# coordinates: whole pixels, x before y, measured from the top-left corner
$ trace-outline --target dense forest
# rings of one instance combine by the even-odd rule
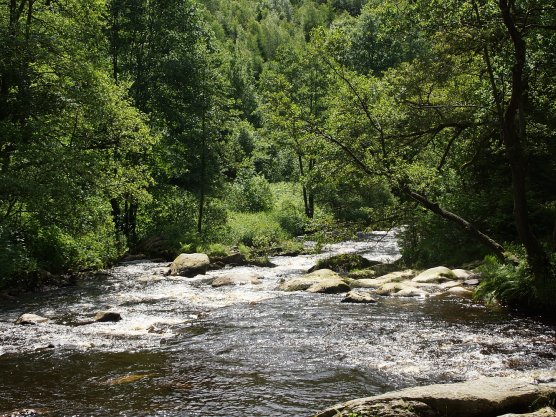
[[[129,252],[170,259],[180,252],[225,252],[234,246],[253,256],[300,249],[301,235],[317,241],[346,238],[358,231],[399,227],[404,263],[418,267],[461,264],[483,258],[487,280],[480,291],[487,298],[548,308],[556,301],[555,255],[556,234],[556,6],[544,0],[10,0],[0,4],[0,287],[34,288],[58,275],[105,267]]]

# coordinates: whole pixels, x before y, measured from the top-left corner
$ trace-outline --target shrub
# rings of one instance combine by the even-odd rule
[[[534,303],[535,297],[535,293],[533,285],[533,279],[528,270],[528,265],[523,259],[516,264],[501,263],[496,257],[490,255],[485,257],[485,262],[479,269],[482,275],[483,280],[475,292],[475,297],[483,300],[488,303],[499,303],[510,306],[530,306]]]
[[[277,245],[282,241],[289,237],[284,231],[277,220],[272,216],[267,213],[234,213],[230,216],[229,223],[230,230],[226,242],[231,245],[237,245],[241,244],[258,249],[265,249]]]
[[[229,195],[229,202],[231,207],[234,211],[247,212],[253,212],[268,211],[273,208],[273,195],[268,181],[261,175],[255,173],[253,169],[244,169],[232,184]]]

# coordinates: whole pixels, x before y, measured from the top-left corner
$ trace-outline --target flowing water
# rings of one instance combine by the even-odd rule
[[[275,268],[233,267],[233,273],[252,272],[264,279],[261,285],[212,288],[207,279],[231,270],[211,271],[207,276],[190,279],[161,276],[167,264],[144,262],[123,264],[112,269],[107,277],[84,282],[76,286],[0,303],[0,413],[30,407],[52,416],[197,416],[209,417],[304,416],[341,401],[420,384],[459,381],[486,375],[507,375],[526,369],[552,367],[556,356],[556,329],[550,325],[454,298],[433,297],[425,299],[382,298],[374,305],[341,304],[342,295],[276,292],[278,281],[304,273],[321,255],[272,258]],[[399,256],[393,234],[375,233],[362,242],[348,242],[328,247],[328,253],[357,252],[372,260],[390,261]],[[99,323],[77,326],[78,321],[91,318],[97,311],[110,309],[120,312],[123,318],[119,323]],[[51,318],[48,324],[29,326],[13,325],[19,314],[30,312]]]

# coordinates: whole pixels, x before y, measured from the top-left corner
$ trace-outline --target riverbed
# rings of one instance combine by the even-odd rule
[[[85,280],[75,286],[0,302],[0,413],[30,407],[54,416],[196,416],[211,417],[306,416],[335,403],[415,385],[461,381],[483,376],[508,375],[529,369],[553,367],[556,356],[556,330],[553,325],[454,297],[409,298],[379,298],[377,304],[341,304],[342,295],[277,292],[279,281],[302,274],[321,257],[337,253],[355,252],[373,260],[394,261],[399,255],[394,234],[377,232],[363,240],[330,245],[326,254],[274,257],[275,268],[235,267],[233,273],[253,273],[262,278],[262,284],[212,288],[209,280],[231,270],[213,271],[193,279],[163,276],[167,264],[142,261],[118,265],[104,277]],[[121,312],[121,322],[76,325],[104,309]],[[29,326],[12,324],[20,314],[30,312],[50,318],[47,324]]]

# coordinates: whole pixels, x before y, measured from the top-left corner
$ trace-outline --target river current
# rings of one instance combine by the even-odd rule
[[[553,367],[556,356],[556,327],[458,298],[438,297],[405,299],[380,297],[376,304],[341,304],[342,295],[277,292],[279,281],[299,275],[314,265],[318,258],[334,253],[357,252],[372,260],[391,261],[400,256],[393,234],[376,232],[363,241],[355,241],[327,246],[325,254],[272,258],[275,268],[233,267],[233,273],[253,273],[262,278],[263,284],[212,288],[208,280],[231,270],[213,271],[193,279],[162,276],[167,264],[144,262],[122,264],[110,270],[108,276],[81,282],[76,286],[22,297],[12,301],[0,300],[0,414],[23,408],[33,408],[51,416],[149,416],[250,417],[306,416],[336,403],[414,385],[460,381],[484,376],[507,375],[528,369]],[[102,310],[120,311],[123,319],[117,323],[76,324]],[[35,313],[51,319],[46,325],[24,326],[12,324],[23,313]]]

